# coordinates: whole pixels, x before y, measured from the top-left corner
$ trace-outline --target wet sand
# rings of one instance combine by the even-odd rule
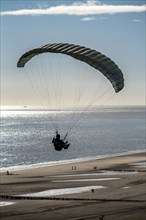
[[[13,199],[2,199],[2,202],[13,202],[15,203],[0,207],[0,215],[1,219],[12,220],[25,220],[29,219],[34,220],[41,219],[46,220],[50,219],[51,220],[80,220],[99,219],[104,214],[103,220],[145,220],[146,218],[145,210],[146,206],[146,171],[145,166],[135,166],[130,163],[142,162],[146,161],[146,153],[138,153],[129,155],[113,157],[102,159],[71,163],[69,164],[60,165],[29,169],[12,172],[13,175],[6,175],[6,173],[1,173],[1,195],[9,195],[13,196],[18,195],[27,195],[30,197],[37,196],[32,194],[33,193],[47,191],[41,195],[42,197],[47,196],[48,190],[53,190],[53,192],[64,189],[69,190],[67,188],[90,187],[90,190],[71,194],[71,193],[59,195],[48,195],[52,198],[65,198],[70,200],[27,200],[22,199],[18,200]],[[71,200],[73,198],[82,200]],[[96,201],[92,199],[102,199]],[[101,185],[104,188],[100,188]]]

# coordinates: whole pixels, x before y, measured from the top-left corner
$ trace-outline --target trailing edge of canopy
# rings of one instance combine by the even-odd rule
[[[48,44],[38,48],[33,49],[29,51],[22,55],[17,64],[17,67],[24,67],[27,62],[32,58],[37,55],[48,52],[53,53],[60,53],[68,55],[74,58],[84,62],[88,64],[94,68],[100,71],[111,83],[114,88],[116,93],[120,91],[124,86],[124,80],[122,71],[119,68],[111,59],[103,54],[92,49],[77,45],[65,43],[56,43],[52,44]]]

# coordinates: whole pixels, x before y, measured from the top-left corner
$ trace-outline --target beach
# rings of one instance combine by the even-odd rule
[[[5,172],[1,173],[1,202],[0,213],[1,219],[8,220],[30,219],[32,220],[41,219],[68,220],[66,219],[78,220],[88,219],[127,220],[145,220],[146,218],[145,210],[146,206],[146,171],[144,162],[146,162],[146,154],[144,152],[118,156],[112,156],[104,158],[70,163],[51,166],[47,166],[14,171],[7,173]]]

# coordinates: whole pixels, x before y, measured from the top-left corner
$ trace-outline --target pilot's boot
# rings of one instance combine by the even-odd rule
[[[66,144],[66,146],[65,144],[63,148],[65,149],[69,149],[68,148],[70,144]]]

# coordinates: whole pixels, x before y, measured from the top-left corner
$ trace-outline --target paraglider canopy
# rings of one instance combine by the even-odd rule
[[[61,132],[61,138],[66,137],[75,126],[81,120],[83,113],[91,107],[98,102],[98,105],[106,104],[108,100],[123,89],[124,85],[124,79],[122,71],[115,63],[115,62],[105,55],[93,49],[87,48],[83,46],[66,43],[53,43],[32,49],[22,55],[17,63],[17,67],[22,68],[33,89],[34,93],[37,97],[32,101],[34,102],[40,100],[39,106],[44,106],[44,109],[51,110],[50,115],[51,121],[55,131],[59,130],[59,132],[63,130],[64,136]],[[65,118],[59,113],[62,111],[69,109],[67,123]],[[103,101],[103,97],[105,97],[104,103]]]
[[[120,91],[124,86],[124,80],[122,71],[119,68],[110,58],[95,50],[81,46],[72,44],[64,43],[56,43],[52,44],[48,44],[41,47],[39,47],[29,51],[22,55],[17,64],[17,67],[24,67],[27,62],[35,56],[40,54],[49,52],[52,53],[60,53],[68,55],[74,58],[84,62],[88,64],[94,68],[100,71],[111,83],[114,88],[116,93]]]

